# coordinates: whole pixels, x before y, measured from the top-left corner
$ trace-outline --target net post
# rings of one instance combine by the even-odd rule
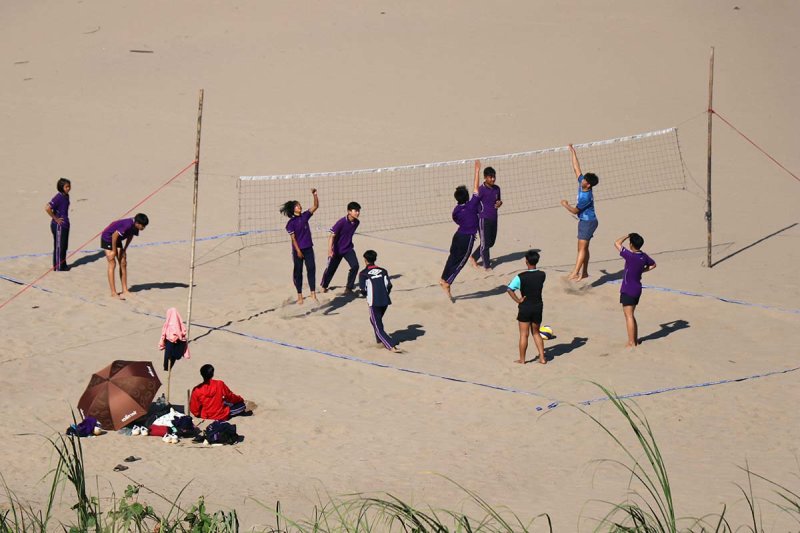
[[[713,85],[714,63],[714,47],[711,47],[709,63],[709,79],[708,102],[707,114],[708,120],[707,155],[707,197],[706,201],[707,205],[705,216],[707,224],[707,267],[712,269],[712,198],[711,194],[712,182],[712,132],[713,104]]]

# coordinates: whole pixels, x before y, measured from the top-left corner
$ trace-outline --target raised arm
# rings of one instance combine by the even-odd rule
[[[477,194],[479,190],[480,180],[480,176],[481,164],[479,160],[475,160],[474,165],[474,175],[473,194]]]
[[[614,245],[618,251],[622,251],[623,243],[629,238],[629,234],[626,234],[626,235],[619,238],[614,242]]]
[[[311,191],[313,198],[313,204],[312,206],[309,210],[312,214],[318,209],[319,205],[319,201],[316,189],[312,188]]]
[[[569,143],[569,149],[571,153],[572,163],[573,169],[575,173],[576,178],[581,177],[582,173],[577,155],[573,145]]]

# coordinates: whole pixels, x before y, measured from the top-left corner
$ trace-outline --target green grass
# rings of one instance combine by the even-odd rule
[[[88,532],[226,533],[241,531],[236,511],[208,510],[203,497],[187,507],[180,502],[186,485],[173,498],[157,493],[143,485],[131,484],[120,497],[111,490],[110,496],[101,499],[98,485],[90,492],[87,486],[84,458],[80,437],[58,435],[47,439],[57,453],[57,466],[51,471],[48,495],[43,509],[36,509],[19,499],[0,474],[7,501],[0,509],[0,533],[62,531],[79,533]],[[604,502],[608,507],[607,513],[597,520],[596,531],[643,533],[676,533],[680,531],[731,533],[743,531],[754,533],[765,533],[761,505],[773,507],[796,524],[796,530],[800,530],[800,494],[753,471],[746,465],[742,469],[746,477],[746,486],[738,485],[743,497],[737,504],[745,506],[749,519],[747,524],[734,526],[728,521],[727,506],[700,517],[681,517],[675,508],[667,467],[650,423],[635,403],[618,399],[610,390],[596,384],[608,398],[633,435],[633,446],[626,445],[623,436],[617,435],[587,409],[577,408],[597,424],[623,452],[626,461],[602,460],[623,470],[628,475],[627,498],[621,502]],[[470,489],[448,479],[465,494],[468,506],[476,511],[477,516],[445,509],[417,508],[390,494],[371,495],[357,494],[341,497],[324,496],[308,518],[294,520],[283,512],[279,503],[273,508],[262,505],[273,526],[263,530],[272,533],[313,533],[332,532],[361,533],[394,531],[408,533],[480,532],[497,533],[554,531],[550,516],[544,513],[525,523],[514,512],[492,505]],[[71,488],[74,492],[73,518],[67,522],[56,521],[53,517],[56,496],[61,488]],[[142,491],[167,504],[167,511],[158,512],[141,498]],[[755,497],[754,482],[767,487],[772,499]]]

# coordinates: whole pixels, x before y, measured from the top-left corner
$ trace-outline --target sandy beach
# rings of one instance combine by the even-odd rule
[[[714,120],[713,268],[706,268],[705,201],[709,51],[716,47],[714,109],[794,174],[800,169],[796,140],[800,4],[793,2],[458,2],[139,2],[131,5],[88,1],[7,2],[0,6],[2,193],[0,200],[0,304],[51,267],[52,240],[44,207],[61,175],[72,179],[70,251],[87,242],[69,272],[52,272],[0,310],[0,432],[6,436],[0,474],[17,495],[35,506],[47,499],[47,475],[57,461],[46,437],[64,430],[91,374],[116,359],[151,360],[160,369],[159,337],[166,309],[175,306],[186,317],[192,221],[191,169],[135,209],[151,219],[127,253],[131,299],[115,302],[107,295],[106,260],[93,236],[194,161],[198,89],[205,90],[196,255],[191,359],[178,362],[171,380],[172,403],[185,403],[186,391],[200,382],[199,367],[208,362],[234,391],[259,405],[253,417],[235,420],[245,441],[233,447],[166,446],[158,439],[109,434],[82,441],[88,474],[107,495],[137,481],[153,491],[189,502],[204,494],[209,508],[236,509],[244,529],[266,526],[276,500],[290,517],[305,517],[321,498],[357,492],[387,492],[416,505],[460,509],[466,496],[450,479],[526,519],[548,512],[556,531],[591,530],[612,503],[625,500],[626,473],[596,459],[626,459],[605,432],[571,404],[578,404],[633,444],[632,434],[592,381],[634,398],[650,421],[664,455],[679,516],[727,511],[733,524],[746,524],[748,511],[736,484],[745,485],[744,465],[777,482],[797,488],[798,419],[796,415],[800,302],[800,183],[723,122]],[[344,265],[318,305],[295,305],[288,242],[246,247],[236,235],[238,176],[347,170],[473,158],[606,139],[677,126],[687,189],[597,202],[599,228],[591,244],[591,277],[577,285],[563,280],[575,262],[575,221],[561,207],[501,216],[492,272],[466,267],[452,287],[455,303],[447,302],[438,283],[454,227],[453,223],[372,232],[366,204],[355,244],[358,255],[371,247],[395,279],[386,325],[406,352],[397,356],[375,345],[364,300],[343,298]],[[524,266],[522,255],[529,247],[541,249],[546,318],[558,337],[547,342],[550,363],[517,365],[516,307],[503,288]],[[658,268],[649,274],[637,314],[643,345],[628,351],[618,283],[623,264],[612,242],[631,230],[642,234]],[[786,514],[763,502],[764,530],[781,532],[794,525]],[[122,475],[112,468],[128,455],[143,457]],[[67,489],[60,501],[59,516],[69,516],[72,495]],[[318,280],[322,272],[325,241],[316,237]]]

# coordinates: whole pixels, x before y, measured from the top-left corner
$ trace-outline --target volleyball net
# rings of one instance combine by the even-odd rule
[[[577,187],[567,146],[526,152],[434,163],[347,171],[265,176],[240,176],[238,183],[239,211],[239,229],[246,245],[286,242],[288,238],[284,228],[288,219],[278,212],[285,201],[298,200],[306,210],[312,203],[311,188],[317,188],[321,206],[310,221],[312,232],[317,235],[327,232],[336,220],[345,215],[347,203],[355,201],[361,205],[362,230],[372,232],[450,222],[455,201],[452,194],[459,184],[471,188],[475,159],[479,159],[483,168],[491,165],[497,172],[496,185],[501,188],[504,214],[556,207],[562,198],[574,203]],[[619,138],[574,145],[583,171],[596,173],[601,179],[594,196],[599,201],[685,188],[686,183],[677,129],[673,128]]]

